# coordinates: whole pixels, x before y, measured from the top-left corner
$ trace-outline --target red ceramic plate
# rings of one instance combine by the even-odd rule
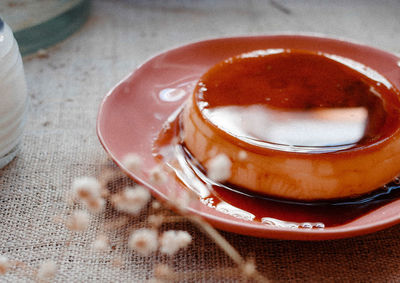
[[[148,187],[156,198],[163,200],[167,199],[167,187],[151,185],[147,177],[136,175],[125,168],[120,161],[126,154],[132,152],[139,153],[145,161],[144,168],[149,169],[158,164],[152,155],[152,144],[163,124],[172,113],[181,107],[186,98],[192,91],[195,83],[204,72],[219,61],[241,53],[259,49],[278,48],[287,48],[326,52],[355,60],[377,71],[391,82],[396,88],[400,89],[400,75],[399,58],[389,53],[369,47],[340,40],[310,36],[288,35],[268,36],[225,38],[204,41],[183,46],[163,53],[150,59],[110,91],[101,104],[97,124],[97,130],[100,141],[113,160],[132,178]],[[319,229],[283,228],[262,223],[258,221],[241,219],[221,212],[200,202],[189,209],[195,214],[200,215],[216,228],[240,234],[269,238],[303,240],[321,240],[350,237],[380,230],[400,222],[400,198],[365,214],[350,222],[342,225]],[[168,185],[169,189],[180,191],[186,189],[177,182],[172,181]]]

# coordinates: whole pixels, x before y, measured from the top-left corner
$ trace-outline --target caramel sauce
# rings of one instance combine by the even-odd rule
[[[221,135],[230,135],[253,146],[258,151],[263,148],[312,153],[328,152],[366,146],[389,137],[399,126],[398,100],[388,85],[367,76],[323,54],[316,54],[308,52],[290,50],[262,56],[258,53],[237,56],[218,64],[209,70],[201,79],[194,92],[197,105],[201,115],[217,129]]]

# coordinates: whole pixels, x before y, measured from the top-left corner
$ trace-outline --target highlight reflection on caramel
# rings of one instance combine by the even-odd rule
[[[279,109],[280,110],[259,105],[251,105],[249,106],[232,106],[218,107],[203,111],[208,119],[213,123],[226,132],[246,142],[263,147],[272,147],[271,143],[277,145],[290,145],[300,147],[314,147],[312,151],[320,150],[325,151],[343,149],[352,147],[363,139],[367,135],[368,111],[365,107],[331,108],[318,108],[307,110],[296,110],[290,111]]]

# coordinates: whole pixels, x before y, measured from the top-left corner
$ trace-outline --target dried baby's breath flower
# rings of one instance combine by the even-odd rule
[[[137,185],[134,187],[126,187],[122,192],[115,194],[111,198],[111,202],[116,209],[122,212],[133,214],[138,214],[147,204],[151,200],[151,196],[149,192],[146,188],[142,186]]]
[[[238,156],[239,160],[240,160],[242,161],[247,159],[248,155],[244,150],[240,150],[238,154]]]
[[[82,210],[75,210],[69,217],[67,220],[66,224],[67,228],[71,230],[72,231],[81,231],[86,230],[89,224],[89,216],[87,212]]]
[[[173,269],[167,265],[165,264],[158,264],[154,269],[154,277],[158,279],[162,279],[166,280],[171,279],[173,278],[175,273]]]
[[[155,166],[155,167],[151,169],[149,173],[150,181],[153,184],[158,185],[162,185],[167,183],[168,179],[168,177],[166,173],[163,169],[162,166]]]
[[[256,267],[254,262],[252,261],[246,261],[241,268],[241,269],[243,273],[246,277],[252,277],[255,273],[256,275]]]
[[[92,248],[96,251],[102,252],[105,251],[109,251],[111,247],[110,246],[108,237],[105,235],[101,234],[96,237],[92,244]]]
[[[160,202],[156,201],[153,201],[151,204],[152,208],[157,210],[158,209],[162,208],[161,207],[161,206]]]
[[[82,177],[75,180],[72,191],[73,199],[81,203],[85,204],[90,211],[94,213],[98,213],[104,210],[105,205],[105,201],[103,198],[106,190],[102,188],[99,182],[95,178],[89,177]]]
[[[9,260],[6,256],[2,255],[0,255],[0,275],[3,275],[10,269],[11,265],[10,261]]]
[[[39,267],[37,274],[38,279],[41,281],[49,281],[55,277],[57,269],[57,266],[55,262],[51,260],[50,260],[43,262]]]
[[[172,255],[176,253],[179,249],[187,247],[190,243],[191,243],[192,239],[191,235],[187,232],[185,231],[180,231],[170,230],[165,232],[164,232],[160,238],[160,251],[165,254],[170,255]]]
[[[134,153],[129,153],[123,157],[122,163],[129,171],[136,172],[140,172],[142,168],[143,164],[143,160],[142,159],[138,154]]]
[[[208,171],[207,176],[212,180],[218,182],[223,182],[227,180],[231,175],[231,168],[232,164],[229,158],[224,154],[219,154],[213,158],[208,161],[206,165]]]
[[[146,256],[157,250],[158,246],[158,235],[157,231],[150,229],[143,228],[135,231],[130,235],[128,242],[128,247],[133,250],[144,256]]]
[[[100,198],[102,189],[100,184],[96,178],[92,177],[88,177],[84,176],[85,177],[80,177],[75,179],[72,186],[73,197],[78,201],[94,199]]]

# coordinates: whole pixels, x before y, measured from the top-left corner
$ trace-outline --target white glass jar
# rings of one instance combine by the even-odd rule
[[[15,157],[18,151],[18,145],[21,139],[26,119],[28,101],[27,90],[22,61],[17,43],[9,26],[0,19],[0,169],[7,164]]]

